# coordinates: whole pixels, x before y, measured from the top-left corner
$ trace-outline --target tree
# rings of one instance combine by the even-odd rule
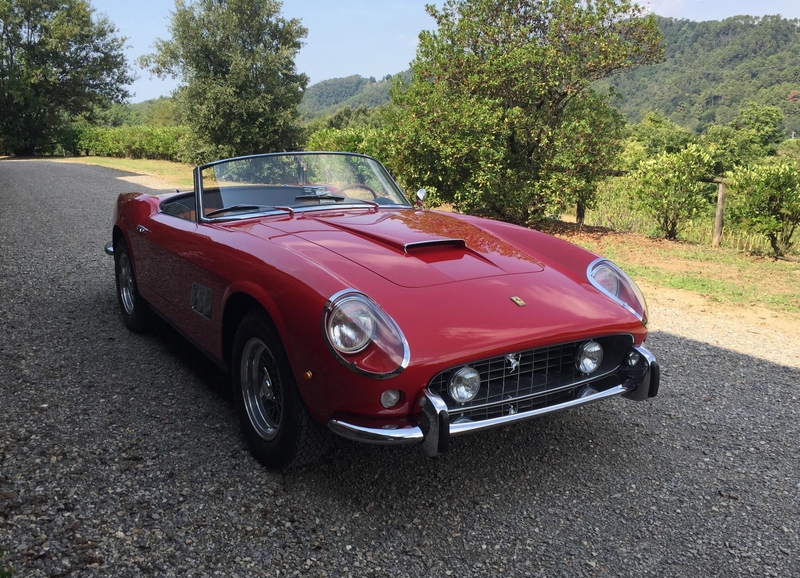
[[[631,135],[633,139],[643,144],[647,156],[654,156],[661,153],[677,153],[696,140],[695,136],[689,131],[681,127],[667,118],[662,112],[652,111],[645,115],[641,122],[631,127]]]
[[[760,146],[759,156],[774,156],[777,151],[777,147],[786,137],[781,125],[784,120],[784,115],[779,107],[761,105],[751,101],[744,104],[734,119],[733,124],[737,129],[749,132],[755,145]]]
[[[738,168],[732,172],[729,185],[734,194],[732,207],[735,218],[768,238],[774,254],[777,258],[784,255],[793,247],[792,237],[800,222],[800,165],[789,159],[774,159],[764,159],[752,167]]]
[[[285,19],[280,16],[281,2],[277,0],[199,0],[187,4],[184,0],[176,0],[170,28],[172,38],[155,42],[155,52],[140,59],[140,63],[158,76],[180,77],[183,82],[176,92],[175,101],[190,135],[185,160],[198,163],[221,157],[290,149],[296,146],[298,136],[297,109],[308,81],[307,75],[296,72],[294,59],[307,32],[297,19]]]
[[[562,130],[557,133],[566,140],[553,142],[555,153],[551,164],[558,169],[546,173],[543,185],[547,187],[551,206],[560,212],[566,205],[574,204],[576,208],[576,223],[584,225],[586,209],[594,208],[597,183],[606,177],[622,150],[622,138],[625,125],[623,118],[608,102],[609,98],[589,89],[575,98],[565,112]]]
[[[105,107],[114,102],[120,102],[129,96],[125,86],[133,82],[123,52],[125,38],[117,37],[115,26],[103,17],[97,17],[86,0],[1,0],[0,5],[0,148],[23,156],[56,142],[59,132],[73,115],[88,114],[96,107]]]
[[[428,13],[437,21],[437,31],[420,33],[418,53],[412,65],[411,82],[394,84],[391,92],[393,107],[388,113],[389,165],[403,173],[406,181],[432,189],[438,199],[452,202],[458,209],[527,225],[576,197],[571,193],[554,197],[552,174],[565,170],[563,147],[573,147],[581,130],[593,134],[593,138],[611,140],[612,135],[570,121],[570,110],[577,111],[594,97],[589,92],[592,82],[637,65],[653,62],[661,58],[660,36],[653,17],[642,18],[643,9],[625,0],[594,1],[568,0],[447,0],[441,9],[428,5]],[[582,178],[589,182],[597,173],[592,160]]]
[[[656,218],[658,227],[667,239],[675,239],[688,220],[704,212],[710,206],[708,197],[713,191],[713,185],[702,181],[709,176],[712,166],[711,155],[697,144],[689,144],[685,148],[674,153],[661,153],[654,158],[642,162],[633,176],[637,192],[643,207]]]

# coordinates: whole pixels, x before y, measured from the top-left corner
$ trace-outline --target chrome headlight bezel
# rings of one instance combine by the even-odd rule
[[[325,305],[322,318],[322,329],[327,347],[339,362],[356,373],[377,379],[386,379],[396,376],[406,368],[410,361],[410,350],[406,339],[397,323],[372,299],[365,294],[354,289],[345,289],[332,296]],[[352,345],[343,344],[341,339],[342,329],[349,322],[355,333],[362,332]],[[382,366],[379,370],[376,365]]]
[[[646,301],[641,291],[634,281],[615,264],[610,260],[603,258],[597,258],[588,266],[586,274],[588,280],[595,288],[633,314],[646,326],[648,321],[648,309]]]

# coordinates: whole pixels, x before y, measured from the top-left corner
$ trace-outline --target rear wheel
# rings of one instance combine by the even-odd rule
[[[232,379],[237,409],[247,443],[254,456],[267,467],[275,469],[284,468],[296,458],[304,461],[313,457],[321,446],[322,433],[319,427],[308,414],[299,393],[285,352],[275,330],[267,316],[262,311],[254,311],[245,316],[239,327],[234,341],[232,360]]]
[[[115,273],[118,300],[123,321],[130,330],[138,333],[146,331],[152,328],[154,320],[154,315],[148,304],[138,291],[133,264],[127,245],[123,237],[116,242],[114,249]]]

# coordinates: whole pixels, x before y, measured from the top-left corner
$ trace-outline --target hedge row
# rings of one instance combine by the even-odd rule
[[[138,126],[103,127],[86,126],[73,128],[63,144],[64,148],[73,154],[93,155],[123,158],[154,159],[180,161],[180,142],[187,132],[186,127],[154,127],[142,125]]]

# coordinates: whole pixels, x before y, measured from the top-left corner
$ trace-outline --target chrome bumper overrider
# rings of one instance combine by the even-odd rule
[[[114,252],[113,241],[109,241],[104,247],[104,252],[109,255],[113,256]]]
[[[364,427],[335,419],[329,421],[328,426],[333,432],[347,439],[364,443],[391,445],[422,444],[422,449],[428,456],[435,457],[446,452],[450,436],[507,425],[622,395],[629,399],[640,401],[657,395],[660,381],[660,371],[654,356],[642,346],[633,348],[645,359],[646,367],[638,382],[628,376],[619,385],[582,397],[561,403],[532,410],[483,420],[458,423],[451,423],[445,400],[426,389],[419,403],[421,410],[419,425],[392,429]]]

